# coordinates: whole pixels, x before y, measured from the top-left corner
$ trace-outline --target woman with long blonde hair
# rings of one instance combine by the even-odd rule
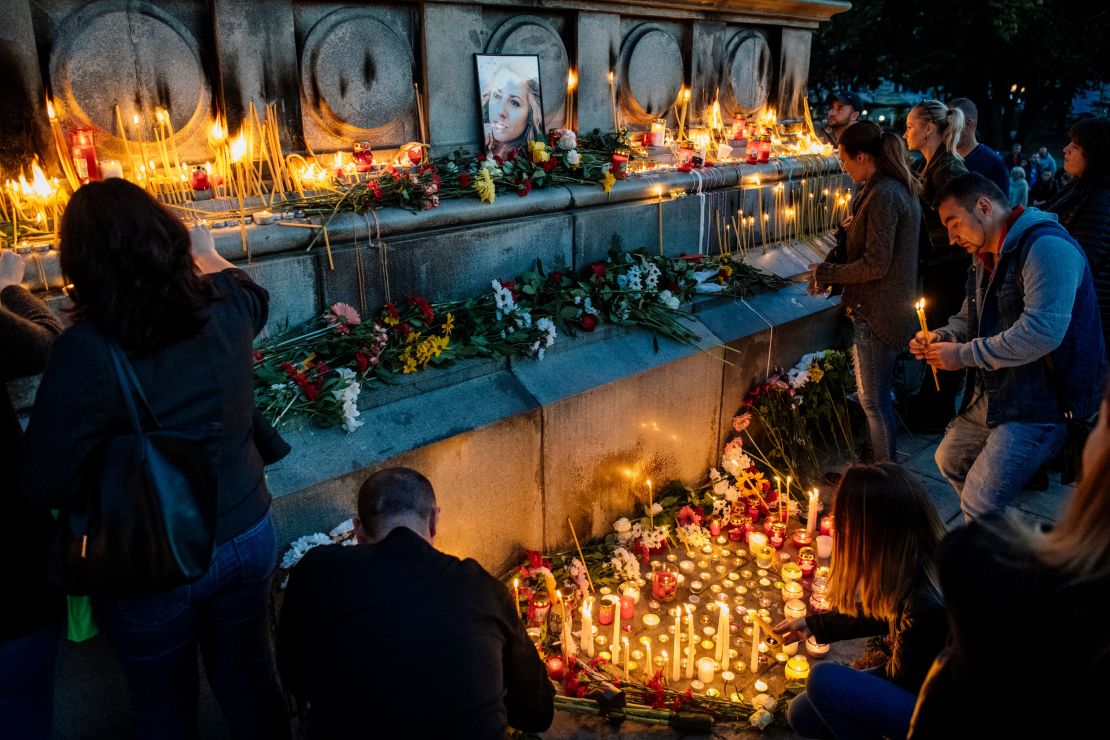
[[[870,465],[854,465],[844,472],[832,506],[837,528],[827,595],[833,611],[782,621],[775,629],[788,642],[813,636],[819,644],[876,635],[891,636],[891,658],[883,665],[863,672],[828,661],[812,668],[806,690],[792,700],[787,714],[792,730],[804,737],[860,738],[905,737],[918,691],[934,659],[944,647],[948,634],[946,614],[932,563],[933,553],[945,530],[921,482],[912,473],[889,461]]]
[[[1094,737],[1101,720],[1091,713],[1110,693],[1110,479],[1110,391],[1102,402],[1098,423],[1089,436],[1081,458],[1084,475],[1055,526],[1049,530],[1029,523],[1014,512],[978,520],[950,534],[938,548],[938,574],[950,612],[953,644],[937,662],[923,689],[913,721],[912,738],[1008,737]]]

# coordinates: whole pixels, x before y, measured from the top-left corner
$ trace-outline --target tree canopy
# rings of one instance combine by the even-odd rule
[[[1081,0],[855,0],[852,9],[836,16],[814,35],[810,79],[819,90],[845,85],[872,88],[886,80],[912,89],[934,91],[944,99],[960,96],[971,98],[980,107],[980,137],[996,146],[1006,145],[1012,128],[1023,138],[1038,119],[1051,115],[1059,125],[1076,93],[1110,76],[1110,4]]]

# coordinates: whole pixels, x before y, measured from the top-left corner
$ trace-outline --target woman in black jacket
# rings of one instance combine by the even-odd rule
[[[1110,349],[1110,118],[1088,118],[1077,122],[1069,132],[1070,143],[1064,148],[1064,169],[1074,179],[1058,195],[1044,204],[1043,210],[1057,214],[1060,222],[1082,247],[1090,263],[1101,314],[1103,332]]]
[[[819,644],[882,634],[892,637],[891,657],[883,666],[863,672],[835,663],[821,663],[812,668],[806,690],[793,699],[787,713],[792,730],[805,737],[847,739],[904,737],[909,727],[917,692],[948,637],[946,613],[932,564],[933,552],[945,530],[919,479],[895,463],[885,462],[872,465],[855,465],[843,473],[832,508],[837,528],[827,595],[834,611],[781,622],[776,628],[786,642],[813,636]]]
[[[216,487],[216,548],[209,570],[195,582],[161,591],[131,595],[93,595],[94,617],[121,660],[130,693],[130,707],[139,738],[189,738],[197,736],[198,646],[210,685],[234,738],[281,738],[290,735],[268,640],[270,581],[276,558],[276,540],[260,454],[253,440],[252,342],[267,320],[268,293],[216,253],[210,233],[200,227],[190,233],[176,216],[132,183],[116,178],[83,186],[73,196],[62,219],[60,265],[74,288],[74,324],[58,338],[41,384],[28,431],[27,494],[38,503],[65,508],[77,493],[82,474],[108,436],[129,432],[132,426],[112,360],[111,345],[119,346],[129,358],[153,412],[163,428],[196,429],[221,424]]]
[[[47,572],[48,552],[52,531],[52,520],[47,508],[33,505],[19,494],[23,461],[23,432],[8,394],[0,386],[0,564],[6,607],[0,610],[0,726],[6,736],[32,739],[51,738],[55,659],[64,611],[64,596],[48,585]],[[23,258],[8,250],[0,252],[0,357],[0,383],[41,372],[45,365],[51,344],[63,328],[47,306],[20,286],[24,272]]]

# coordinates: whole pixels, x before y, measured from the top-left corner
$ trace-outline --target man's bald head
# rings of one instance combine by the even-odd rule
[[[375,542],[385,538],[395,527],[404,526],[415,531],[429,541],[434,537],[438,515],[434,490],[427,478],[417,471],[407,468],[397,467],[383,469],[374,473],[363,483],[358,496],[358,511],[363,537],[366,541]]]

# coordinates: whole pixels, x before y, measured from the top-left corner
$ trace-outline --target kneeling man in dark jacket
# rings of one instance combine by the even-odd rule
[[[515,609],[507,589],[474,561],[448,556],[433,547],[439,512],[431,484],[421,473],[405,468],[389,468],[372,474],[359,491],[355,547],[328,546],[312,549],[292,571],[278,629],[278,663],[287,688],[303,703],[309,738],[332,738],[370,733],[383,737],[413,736],[487,738],[503,736],[508,727],[531,732],[545,731],[552,723],[554,689]]]

